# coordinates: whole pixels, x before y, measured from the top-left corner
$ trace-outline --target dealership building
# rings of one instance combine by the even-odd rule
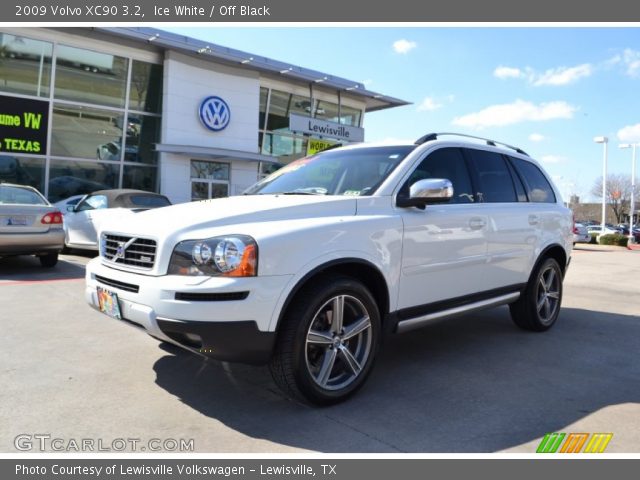
[[[267,173],[291,161],[338,143],[342,144],[364,141],[364,113],[408,104],[404,101],[367,90],[361,83],[157,29],[120,27],[116,28],[0,28],[0,181],[33,185],[53,201],[106,188],[135,188],[161,192],[176,203],[238,194]]]

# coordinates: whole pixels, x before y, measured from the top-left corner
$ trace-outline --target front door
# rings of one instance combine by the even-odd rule
[[[402,209],[401,214],[404,226],[402,265],[398,308],[403,309],[422,306],[445,299],[451,299],[477,293],[479,285],[485,284],[486,266],[488,214],[478,208],[465,158],[459,148],[442,148],[432,152],[421,162],[402,187],[408,191],[410,185],[421,179],[432,178],[443,178],[451,181],[454,189],[454,197],[446,204],[427,205],[425,209],[410,208]]]

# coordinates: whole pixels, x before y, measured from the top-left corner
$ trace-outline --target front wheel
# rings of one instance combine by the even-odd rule
[[[558,318],[562,299],[563,287],[562,283],[563,279],[562,269],[554,258],[547,258],[541,261],[531,276],[525,289],[518,300],[509,306],[512,319],[517,326],[523,329],[533,331],[545,331],[552,327]]]
[[[296,296],[282,321],[274,354],[270,365],[271,373],[278,386],[290,396],[319,405],[328,405],[343,401],[356,392],[364,383],[372,368],[380,341],[381,322],[379,310],[373,297],[367,288],[357,280],[343,276],[324,278],[305,288]]]

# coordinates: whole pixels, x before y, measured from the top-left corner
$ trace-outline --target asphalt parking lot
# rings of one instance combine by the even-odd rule
[[[66,255],[54,270],[42,271],[36,258],[0,258],[0,378],[0,452],[16,452],[14,440],[20,434],[42,434],[61,439],[102,439],[107,446],[116,438],[153,439],[193,439],[194,452],[240,453],[314,451],[323,452],[533,452],[547,432],[610,432],[614,434],[606,452],[640,453],[640,251],[586,246],[576,248],[565,283],[563,308],[557,326],[545,334],[526,333],[514,328],[506,307],[443,322],[387,340],[369,382],[356,398],[335,407],[318,409],[287,401],[272,382],[267,369],[207,361],[169,346],[90,309],[83,301],[84,267],[90,256]]]

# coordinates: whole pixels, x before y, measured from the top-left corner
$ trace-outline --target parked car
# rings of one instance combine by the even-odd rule
[[[52,204],[62,212],[63,216],[69,211],[69,207],[74,207],[86,195],[74,195],[63,200],[54,203]]]
[[[605,225],[604,230],[602,229],[602,225],[591,225],[587,227],[587,229],[589,234],[595,233],[599,235],[604,234],[606,235],[611,234],[618,234],[621,232],[617,229],[611,228]]]
[[[573,240],[574,244],[579,243],[590,243],[591,239],[591,236],[585,226],[579,223],[575,223],[573,231],[574,236]]]
[[[62,213],[53,207],[38,190],[33,187],[0,182],[0,256],[29,255],[35,255],[39,257],[40,262],[43,267],[53,267],[57,264],[59,252],[63,249],[64,238]]]
[[[101,254],[86,265],[86,301],[95,309],[195,353],[225,361],[268,363],[275,381],[288,395],[316,404],[330,404],[344,400],[361,388],[372,369],[384,332],[407,332],[437,320],[509,303],[512,320],[524,330],[543,331],[554,326],[560,311],[563,278],[569,263],[573,241],[571,211],[563,205],[561,195],[541,166],[519,149],[490,140],[468,140],[464,135],[448,139],[449,134],[428,134],[412,144],[386,146],[356,145],[329,150],[295,161],[255,184],[240,196],[184,204],[124,217],[101,228]]]
[[[140,190],[122,189],[114,189],[112,190],[100,190],[87,195],[74,207],[67,207],[64,224],[64,247],[91,250],[98,250],[98,230],[103,223],[109,220],[123,220],[128,216],[137,216],[141,211],[172,205],[166,196],[155,193]]]
[[[625,236],[629,236],[629,226],[623,225],[619,225],[618,227],[620,231],[621,234]],[[633,236],[636,243],[640,243],[640,229],[634,227],[633,232]]]

